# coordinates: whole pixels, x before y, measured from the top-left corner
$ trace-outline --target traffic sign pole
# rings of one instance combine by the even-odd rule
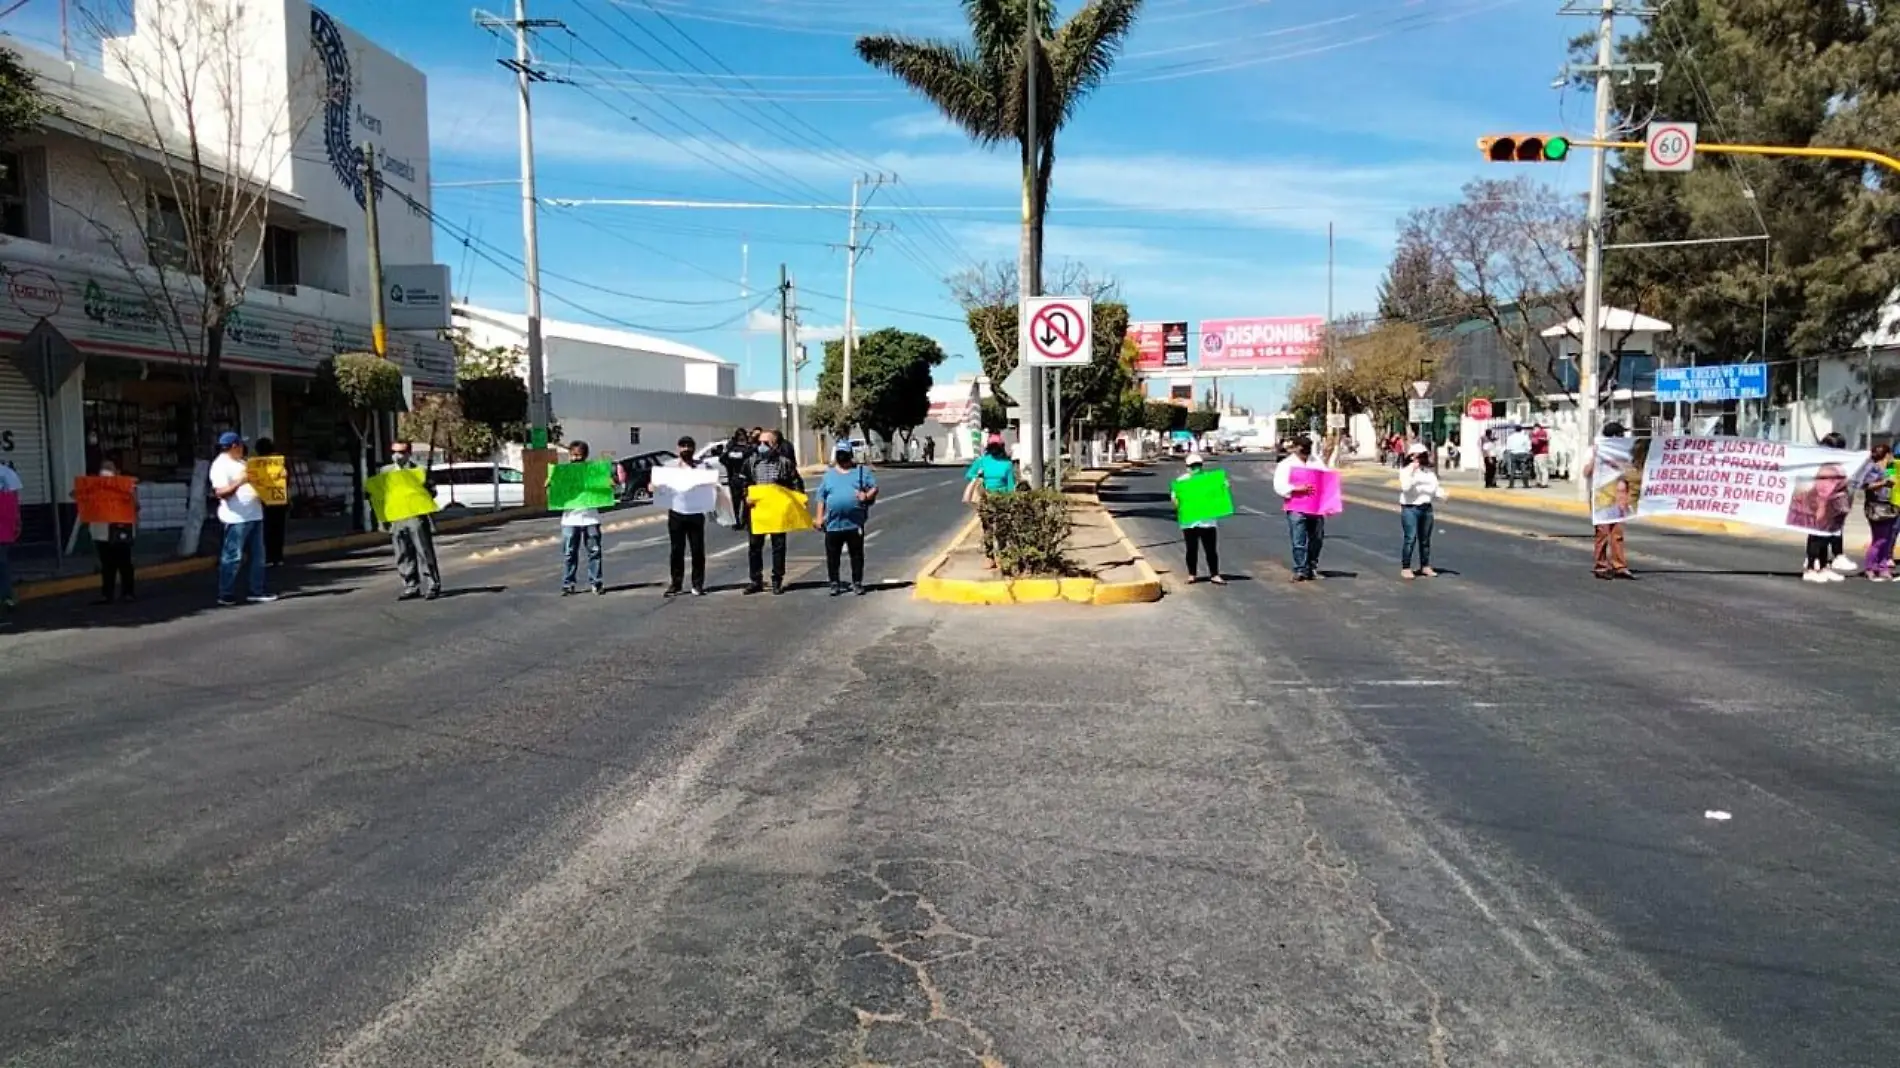
[[[1062,452],[1064,437],[1062,418],[1062,369],[1056,366],[1051,372],[1054,413],[1053,435],[1054,439],[1054,476],[1055,488],[1060,490],[1063,478]]]

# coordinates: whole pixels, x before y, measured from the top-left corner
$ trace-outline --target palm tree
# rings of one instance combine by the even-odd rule
[[[1024,228],[1020,262],[1021,283],[1028,294],[1040,293],[1044,214],[1047,206],[1057,130],[1076,113],[1082,101],[1104,81],[1141,8],[1142,0],[1092,0],[1057,27],[1054,0],[961,0],[973,35],[971,42],[921,40],[895,35],[871,35],[857,40],[856,51],[869,64],[895,76],[937,106],[947,118],[985,148],[1014,140],[1020,148],[1024,195]],[[1032,145],[1027,127],[1026,20],[1033,12],[1036,32],[1036,144]]]

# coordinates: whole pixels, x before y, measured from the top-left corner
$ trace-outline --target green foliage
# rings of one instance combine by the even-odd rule
[[[462,378],[457,389],[462,414],[472,422],[489,428],[499,436],[504,435],[505,428],[515,424],[525,424],[528,417],[528,389],[520,378],[509,376]]]
[[[342,406],[354,413],[382,413],[402,411],[406,407],[403,396],[401,368],[392,361],[368,352],[340,353],[326,362],[324,375]]]
[[[454,347],[457,379],[519,377],[525,354],[520,347],[486,347],[475,345],[465,328],[455,327],[445,332],[445,337]]]
[[[1072,526],[1067,499],[1056,489],[1033,490],[1023,489],[1010,493],[985,494],[978,506],[999,568],[1006,577],[1057,576],[1073,574],[1076,570],[1065,553]]]
[[[847,410],[841,405],[843,353],[843,340],[827,342],[818,385],[818,396],[810,411],[811,424],[841,438],[848,436],[853,427],[861,427],[888,442],[923,423],[928,416],[932,371],[947,358],[939,345],[928,336],[887,327],[860,337],[853,351],[851,408]]]
[[[20,134],[34,128],[49,109],[32,72],[25,67],[17,52],[0,46],[0,144],[5,144]]]
[[[517,347],[484,347],[475,345],[463,328],[449,330],[446,337],[454,345],[458,383],[454,411],[461,424],[453,427],[437,426],[437,432],[446,434],[460,455],[489,456],[504,443],[525,444],[531,440],[528,389],[519,372],[524,353]],[[549,440],[560,441],[563,431],[550,412]],[[446,423],[448,408],[439,408],[431,414]]]
[[[1221,412],[1209,410],[1196,410],[1188,413],[1184,428],[1197,435],[1204,435],[1213,432],[1219,428],[1221,420]]]
[[[984,396],[980,403],[980,421],[983,430],[997,432],[1006,431],[1010,425],[1006,406],[994,396]]]
[[[1166,435],[1174,430],[1186,428],[1188,412],[1186,408],[1167,401],[1148,400],[1143,403],[1141,424],[1143,429]]]

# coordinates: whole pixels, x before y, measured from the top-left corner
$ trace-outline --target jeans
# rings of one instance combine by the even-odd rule
[[[668,519],[668,530],[670,545],[670,587],[674,590],[681,590],[686,568],[686,557],[689,550],[691,554],[691,587],[696,590],[703,590],[705,583],[706,560],[705,543],[706,516],[702,514],[683,514],[670,511]]]
[[[1873,574],[1891,575],[1893,567],[1893,553],[1897,524],[1900,524],[1900,518],[1869,519],[1869,524],[1872,535],[1865,563],[1866,570]]]
[[[586,551],[588,566],[588,583],[591,588],[602,585],[602,538],[600,525],[595,524],[584,526],[563,526],[563,550],[564,556],[563,589],[575,589],[580,558],[583,546]]]
[[[775,585],[782,583],[785,571],[787,537],[785,533],[769,534],[750,534],[748,558],[751,584],[762,585],[764,572],[764,548],[769,538],[772,552],[772,580]]]
[[[121,594],[129,599],[134,596],[133,544],[129,542],[108,542],[95,542],[102,581],[102,597],[109,602]]]
[[[263,524],[260,520],[226,524],[219,565],[218,592],[221,602],[235,599],[237,582],[241,565],[247,555],[249,559],[248,578],[249,596],[258,597],[265,595],[265,568]]]
[[[824,536],[827,567],[829,580],[834,587],[840,584],[841,558],[848,549],[850,559],[852,584],[859,586],[863,584],[864,566],[864,531],[860,529],[827,530]]]
[[[1400,516],[1403,535],[1401,561],[1403,570],[1411,570],[1415,551],[1421,569],[1430,567],[1431,540],[1435,524],[1434,510],[1432,504],[1402,505]]]
[[[1214,527],[1190,527],[1183,530],[1186,549],[1187,572],[1190,579],[1196,576],[1199,555],[1204,548],[1210,577],[1218,577],[1220,573],[1217,542],[1218,530]]]
[[[1289,511],[1287,515],[1292,546],[1293,570],[1295,575],[1311,578],[1316,574],[1324,542],[1324,517]]]

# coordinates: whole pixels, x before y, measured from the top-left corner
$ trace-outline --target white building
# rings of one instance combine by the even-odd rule
[[[372,144],[387,186],[380,200],[382,254],[387,265],[432,263],[426,82],[422,74],[302,0],[138,0],[130,33],[104,42],[97,70],[7,42],[36,74],[53,110],[40,126],[0,151],[0,261],[7,296],[0,304],[0,375],[0,457],[24,477],[29,542],[51,538],[51,504],[68,501],[71,480],[107,456],[144,481],[147,528],[179,524],[196,455],[187,371],[202,358],[202,324],[187,314],[183,336],[166,306],[165,293],[189,292],[190,279],[152,265],[184,230],[174,185],[195,124],[198,145],[214,170],[265,196],[265,224],[239,244],[257,255],[243,303],[228,325],[214,424],[272,438],[295,460],[347,459],[351,441],[336,412],[315,408],[306,388],[321,362],[336,353],[370,349],[368,282],[360,145]],[[388,351],[420,389],[450,388],[454,377],[452,349],[432,333],[392,336]],[[229,19],[220,54],[181,57],[175,42],[214,39],[177,24],[183,18]],[[152,65],[159,60],[198,73],[199,93],[191,116]],[[224,114],[219,102],[233,81],[245,104],[240,115]]]
[[[587,441],[596,455],[625,457],[658,450],[671,451],[681,436],[691,436],[701,445],[728,437],[736,427],[779,427],[780,413],[778,402],[754,400],[736,395],[737,365],[712,353],[686,344],[618,329],[542,319],[544,374],[553,416],[567,441]],[[522,315],[459,303],[454,308],[454,322],[479,347],[526,350],[526,318]],[[518,447],[512,447],[512,462],[518,462]],[[526,377],[525,357],[517,372]]]

